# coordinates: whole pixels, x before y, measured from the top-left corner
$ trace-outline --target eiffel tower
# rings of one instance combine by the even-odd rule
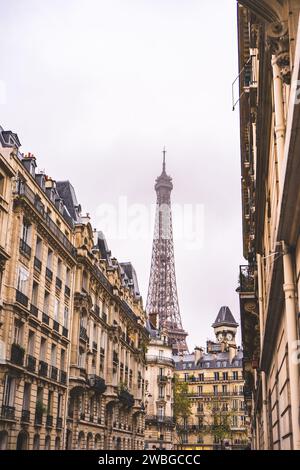
[[[166,174],[166,151],[164,148],[163,153],[163,159],[162,174],[156,179],[155,186],[157,197],[155,225],[152,252],[151,268],[146,309],[150,321],[157,329],[166,331],[170,341],[174,355],[188,352],[186,341],[187,333],[183,330],[179,307],[176,280],[174,254],[172,221],[171,204],[171,192],[173,188],[172,178]]]

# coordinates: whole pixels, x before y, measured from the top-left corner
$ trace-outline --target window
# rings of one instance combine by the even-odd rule
[[[159,368],[159,374],[161,378],[164,374],[164,368]]]
[[[60,369],[63,371],[65,370],[66,354],[64,349],[61,349],[60,365]]]
[[[238,371],[233,371],[233,380],[238,380]]]
[[[203,387],[202,386],[198,386],[198,388],[197,386],[198,396],[200,396],[203,392]]]
[[[19,291],[25,295],[27,295],[28,290],[29,278],[29,273],[27,269],[22,266],[19,267],[18,276],[17,287],[18,291]]]
[[[50,390],[48,392],[47,410],[47,414],[50,415],[52,414],[53,400],[53,392],[54,391]]]
[[[189,375],[190,374],[186,373],[184,375],[184,380],[187,381],[189,380]]]
[[[55,344],[52,344],[51,347],[51,364],[52,366],[56,366],[57,352],[57,348]]]
[[[57,263],[57,276],[60,280],[62,276],[62,263],[61,259],[58,258]]]
[[[69,310],[67,306],[64,306],[64,321],[63,326],[68,329],[69,319]]]
[[[40,359],[43,361],[45,361],[46,357],[46,348],[47,344],[46,342],[46,338],[42,337],[41,336],[40,353]]]
[[[232,403],[233,403],[233,410],[237,410],[238,408],[238,400],[234,399]]]
[[[32,356],[34,355],[35,336],[35,332],[31,330],[29,330],[28,339],[28,354]]]
[[[4,197],[2,196],[4,196],[5,186],[5,180],[4,175],[0,174],[0,196]]]
[[[39,260],[43,259],[42,258],[42,240],[38,237],[37,236],[36,242],[35,253],[35,257]]]
[[[204,409],[203,404],[204,403],[198,403],[197,411],[199,412],[203,412]]]
[[[66,286],[70,287],[70,268],[67,267],[66,270],[66,277],[65,282]]]
[[[55,296],[54,309],[54,320],[58,322],[59,320],[60,307],[60,303],[59,298],[58,300]]]
[[[47,262],[47,267],[50,271],[52,268],[52,263],[53,253],[51,249],[48,249]]]
[[[33,281],[32,294],[32,296],[31,301],[32,305],[37,306],[38,304],[38,283],[35,281]]]
[[[182,437],[183,443],[184,444],[188,444],[188,434],[186,433],[184,433]]]
[[[238,417],[235,415],[233,416],[232,417],[232,425],[233,427],[237,427],[238,426],[238,422],[237,421]]]
[[[159,350],[159,358],[163,358],[164,354],[164,351],[163,350]]]
[[[164,397],[164,386],[159,386],[159,399],[163,399]]]
[[[50,295],[48,291],[45,291],[44,298],[44,313],[49,314],[50,302]]]
[[[213,391],[214,395],[217,395],[218,393],[218,386],[216,385],[213,386]]]
[[[214,372],[214,380],[219,381],[219,372]]]
[[[14,343],[17,344],[21,344],[22,342],[23,329],[23,325],[20,321],[16,320],[14,324]]]
[[[14,405],[15,399],[16,383],[16,379],[8,375],[6,376],[4,392],[3,405],[5,406],[9,406],[13,407]]]
[[[81,348],[79,348],[78,362],[78,366],[81,368],[85,368],[85,351]]]
[[[23,218],[23,222],[21,230],[21,238],[23,242],[29,245],[31,240],[31,225],[27,220]]]
[[[199,381],[204,381],[204,374],[203,373],[199,373]]]
[[[227,385],[222,385],[222,394],[227,394]]]
[[[63,396],[62,394],[58,394],[57,411],[57,417],[61,417],[62,415],[62,410],[63,400]]]
[[[244,410],[245,408],[244,401],[240,401],[240,410]]]
[[[31,388],[31,384],[29,383],[25,383],[24,386],[23,403],[22,407],[23,409],[28,411],[30,408],[30,400]]]
[[[88,286],[88,277],[86,272],[84,270],[82,278],[82,289],[87,292]]]
[[[158,409],[158,418],[161,418],[161,420],[164,416],[164,408],[161,406],[159,406]]]
[[[228,380],[228,372],[223,372],[223,380]]]

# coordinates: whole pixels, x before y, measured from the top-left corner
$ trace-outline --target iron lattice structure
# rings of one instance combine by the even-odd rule
[[[164,149],[163,154],[163,165],[162,174],[156,179],[155,190],[157,195],[155,225],[152,253],[150,276],[146,309],[147,313],[152,324],[160,330],[165,330],[172,345],[173,354],[176,354],[188,352],[186,341],[187,333],[183,330],[179,307],[177,289],[175,269],[171,205],[171,192],[173,188],[172,178],[166,174],[165,155],[166,151]]]

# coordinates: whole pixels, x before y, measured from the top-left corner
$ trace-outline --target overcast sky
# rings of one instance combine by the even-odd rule
[[[202,230],[198,233],[201,243],[192,247],[182,236],[175,239],[175,258],[179,299],[183,325],[189,333],[188,346],[204,345],[207,338],[212,336],[211,325],[222,305],[228,305],[239,322],[239,303],[236,291],[239,265],[242,261],[239,142],[238,111],[232,112],[231,85],[237,73],[236,0],[225,0],[55,0],[0,0],[1,12],[1,92],[0,125],[18,133],[24,151],[32,151],[37,158],[38,167],[57,180],[69,179],[74,186],[83,211],[91,214],[93,227],[103,229],[101,215],[104,203],[119,207],[119,197],[126,197],[129,208],[135,203],[148,207],[155,202],[154,181],[161,171],[162,147],[167,147],[167,172],[172,176],[174,185],[172,200],[181,207],[185,204],[202,207],[204,212]],[[145,237],[113,235],[107,240],[110,248],[119,261],[131,261],[136,269],[143,298],[146,303],[150,267],[153,227],[148,224]],[[180,229],[181,219],[174,216],[175,231]]]

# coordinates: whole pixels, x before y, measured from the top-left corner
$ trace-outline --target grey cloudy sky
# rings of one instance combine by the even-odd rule
[[[0,124],[18,133],[24,151],[32,151],[37,158],[38,167],[57,180],[70,179],[83,209],[91,214],[93,225],[99,229],[99,206],[110,203],[117,207],[120,196],[126,196],[129,206],[136,203],[148,206],[155,202],[154,181],[161,170],[161,149],[167,145],[167,171],[173,177],[174,189],[172,195],[174,204],[200,204],[204,209],[203,242],[199,249],[192,249],[181,238],[175,241],[176,272],[180,304],[184,327],[189,331],[189,347],[202,344],[212,335],[211,325],[221,305],[229,305],[235,317],[239,319],[238,297],[235,291],[238,279],[238,267],[242,259],[238,112],[233,113],[231,103],[231,84],[237,73],[236,0],[54,0],[1,0],[1,64],[2,102],[0,106]],[[146,302],[153,231],[152,226],[141,239],[113,237],[107,241],[114,255],[121,261],[131,260],[137,271],[141,291]]]

